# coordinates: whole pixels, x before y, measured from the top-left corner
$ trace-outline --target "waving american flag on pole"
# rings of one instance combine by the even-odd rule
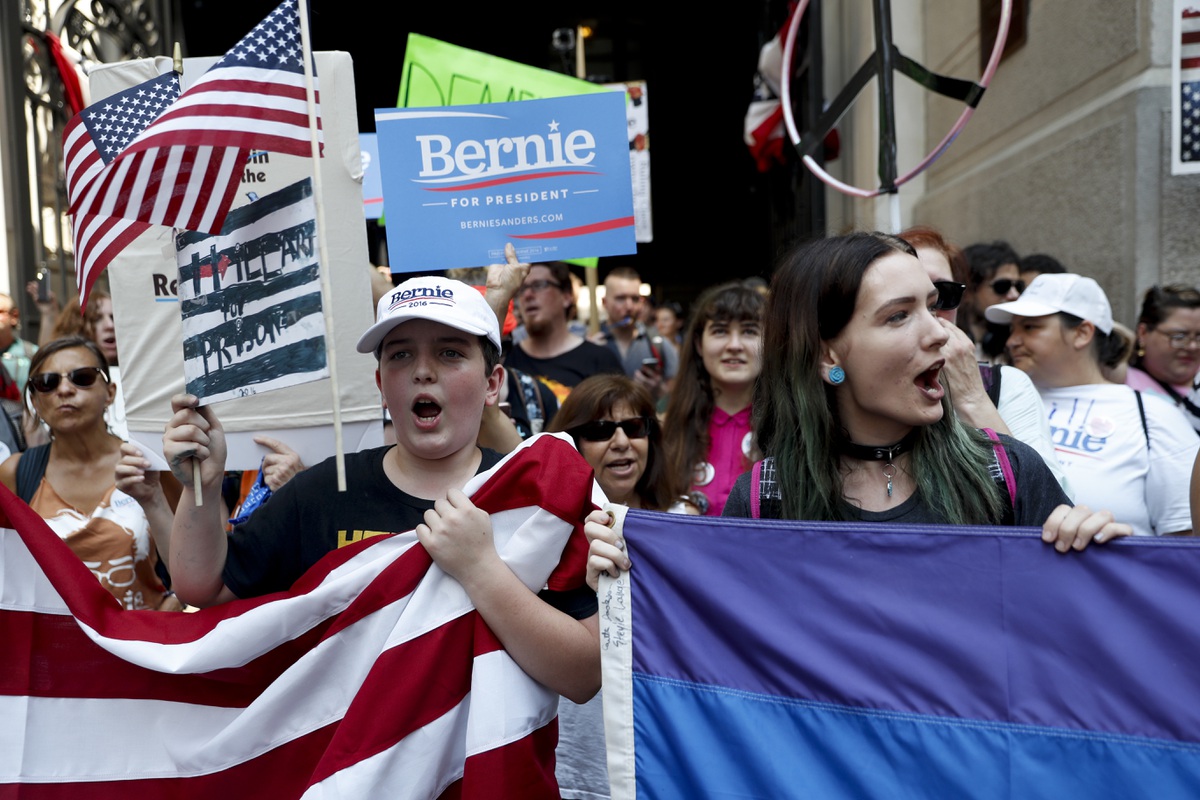
[[[95,103],[74,116],[64,131],[64,157],[67,195],[72,207],[117,155],[180,95],[179,75],[171,71]],[[99,275],[118,254],[150,226],[146,223],[80,211],[74,215],[73,234],[77,282],[82,306],[86,306],[87,296]]]
[[[209,233],[219,233],[237,190],[247,158],[254,149],[304,157],[312,153],[304,65],[311,57],[302,46],[298,0],[285,0],[130,143],[70,200],[72,214],[112,217]]]
[[[286,591],[185,614],[123,611],[85,566],[27,505],[0,487],[0,532],[0,797],[54,798],[427,798],[540,800],[559,797],[553,771],[558,695],[525,675],[473,608],[463,588],[433,563],[412,532],[366,539],[331,552]],[[490,512],[498,554],[530,589],[581,584],[586,553],[581,520],[593,506],[591,470],[567,440],[548,434],[531,441],[465,487],[475,504]]]

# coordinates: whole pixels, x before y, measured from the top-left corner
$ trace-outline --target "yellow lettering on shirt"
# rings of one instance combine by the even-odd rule
[[[340,548],[355,543],[364,539],[380,536],[390,535],[394,532],[388,531],[352,530],[354,531],[338,530],[337,545]]]

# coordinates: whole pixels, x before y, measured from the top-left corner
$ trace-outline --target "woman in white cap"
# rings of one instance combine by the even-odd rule
[[[1102,288],[1091,278],[1070,274],[1041,274],[1017,300],[992,306],[985,311],[989,321],[1012,324],[1007,346],[1013,364],[1027,373],[1041,394],[1058,456],[1076,493],[1076,502],[1110,510],[1115,517],[1132,525],[1135,535],[1191,534],[1188,481],[1200,440],[1179,411],[1160,397],[1106,381],[1101,370],[1119,354],[1123,344],[1114,329],[1111,307]]]

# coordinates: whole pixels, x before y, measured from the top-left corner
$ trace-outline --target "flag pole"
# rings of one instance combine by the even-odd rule
[[[317,125],[312,53],[307,0],[299,0],[299,10],[302,50],[309,120],[313,182],[313,193],[316,211],[317,235],[320,264],[322,307],[325,324],[326,355],[330,376],[335,444],[335,454],[338,492],[346,492],[346,482],[343,434],[341,421],[340,392],[337,374],[332,308],[331,267],[327,251],[320,163],[320,148]]]
[[[196,507],[203,507],[203,501],[201,471],[200,459],[192,458],[193,488]],[[182,76],[183,72],[183,61],[180,42],[175,41],[173,51],[173,69],[178,75]]]

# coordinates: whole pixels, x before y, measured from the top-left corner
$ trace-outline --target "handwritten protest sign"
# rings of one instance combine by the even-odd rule
[[[605,88],[574,77],[501,58],[410,32],[407,40],[398,100],[398,107],[444,106],[514,101],[602,92]]]
[[[624,96],[613,91],[590,95],[446,108],[375,111],[381,174],[389,218],[389,256],[393,272],[475,266],[503,261],[505,242],[513,242],[522,261],[543,261],[585,256],[621,255],[636,252]]]
[[[232,212],[220,236],[186,232],[176,237],[180,303],[184,337],[184,372],[187,391],[208,403],[313,381],[328,376],[324,337],[315,218],[311,179],[305,179]]]

